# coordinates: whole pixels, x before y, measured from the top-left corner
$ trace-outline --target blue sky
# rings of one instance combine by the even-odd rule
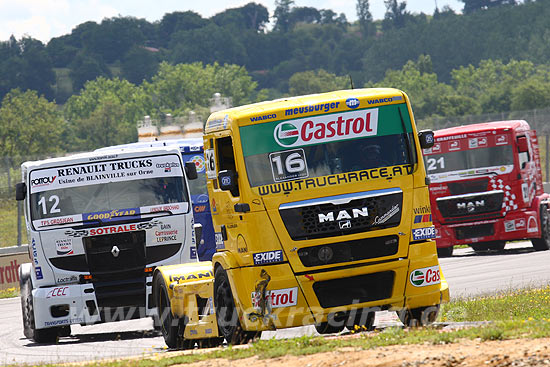
[[[201,1],[193,0],[157,0],[151,1],[127,0],[0,0],[0,40],[7,40],[12,34],[18,39],[25,35],[47,42],[51,38],[70,33],[75,26],[86,21],[95,21],[99,23],[104,18],[119,16],[133,16],[139,18],[144,18],[151,22],[160,20],[165,13],[190,10],[197,12],[206,18],[210,17],[228,8],[240,7],[250,2],[260,3],[268,8],[271,16],[274,9],[274,0],[206,0]],[[355,8],[356,0],[294,0],[295,6],[310,6],[320,9],[330,9],[337,13],[344,13],[349,21],[356,20]],[[433,14],[436,4],[440,9],[447,5],[458,12],[462,9],[463,3],[457,0],[407,0],[407,8],[410,12]],[[385,13],[384,0],[370,0],[371,12],[375,19],[382,19]]]

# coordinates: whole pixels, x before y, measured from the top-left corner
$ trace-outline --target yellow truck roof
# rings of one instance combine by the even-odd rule
[[[387,104],[405,103],[404,93],[398,89],[388,88],[366,88],[362,89],[342,90],[331,92],[284,98],[241,106],[219,111],[212,114],[206,122],[205,133],[228,129],[232,125],[245,126],[270,121],[285,120],[312,115],[355,109],[359,109]]]

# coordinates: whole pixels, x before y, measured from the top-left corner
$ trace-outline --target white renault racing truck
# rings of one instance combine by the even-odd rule
[[[71,323],[84,325],[156,316],[151,294],[153,272],[156,266],[197,261],[191,204],[187,180],[198,177],[193,163],[184,165],[178,149],[165,147],[77,154],[72,156],[23,163],[21,167],[23,182],[16,184],[16,200],[23,200],[31,263],[20,266],[21,302],[25,337],[40,343],[56,342],[58,336],[69,336]]]

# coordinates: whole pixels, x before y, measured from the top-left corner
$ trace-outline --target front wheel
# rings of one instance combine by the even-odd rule
[[[215,269],[214,291],[216,315],[218,326],[221,333],[228,343],[232,345],[241,344],[245,344],[257,336],[259,332],[244,331],[238,318],[237,308],[236,308],[228,276],[225,270],[220,266]]]
[[[544,251],[550,249],[550,222],[549,224],[550,217],[546,206],[541,206],[540,210],[540,214],[541,238],[535,238],[531,240],[533,246],[536,251]]]
[[[56,342],[59,335],[60,328],[56,327],[43,329],[36,329],[34,315],[34,308],[32,292],[32,282],[30,278],[23,280],[21,286],[21,298],[22,314],[24,333],[25,337],[34,341],[37,343],[46,343],[50,344]],[[70,334],[70,327],[69,332]]]
[[[448,246],[450,247],[438,247],[437,250],[437,254],[439,258],[442,258],[451,257],[453,253],[453,246]]]
[[[402,323],[407,327],[411,327],[424,326],[428,325],[434,322],[437,318],[439,311],[440,305],[436,305],[428,307],[423,307],[411,309],[404,309],[400,311],[397,311],[397,314]]]
[[[162,276],[156,276],[154,282],[154,299],[158,314],[158,322],[160,330],[167,346],[172,349],[180,347],[183,349],[188,349],[190,343],[186,342],[180,335],[179,324],[180,320],[174,317],[171,310],[169,297],[166,285]]]

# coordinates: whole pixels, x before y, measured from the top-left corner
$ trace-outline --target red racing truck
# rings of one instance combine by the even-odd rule
[[[536,251],[549,250],[550,238],[549,194],[543,192],[543,187],[538,143],[536,134],[526,121],[519,120],[482,123],[444,129],[435,132],[435,143],[433,147],[424,150],[424,157],[430,182],[429,187],[431,206],[415,213],[415,222],[433,221],[436,229],[436,243],[439,257],[451,256],[455,245],[469,245],[477,252],[491,250],[502,250],[506,242],[511,240],[530,239]]]

